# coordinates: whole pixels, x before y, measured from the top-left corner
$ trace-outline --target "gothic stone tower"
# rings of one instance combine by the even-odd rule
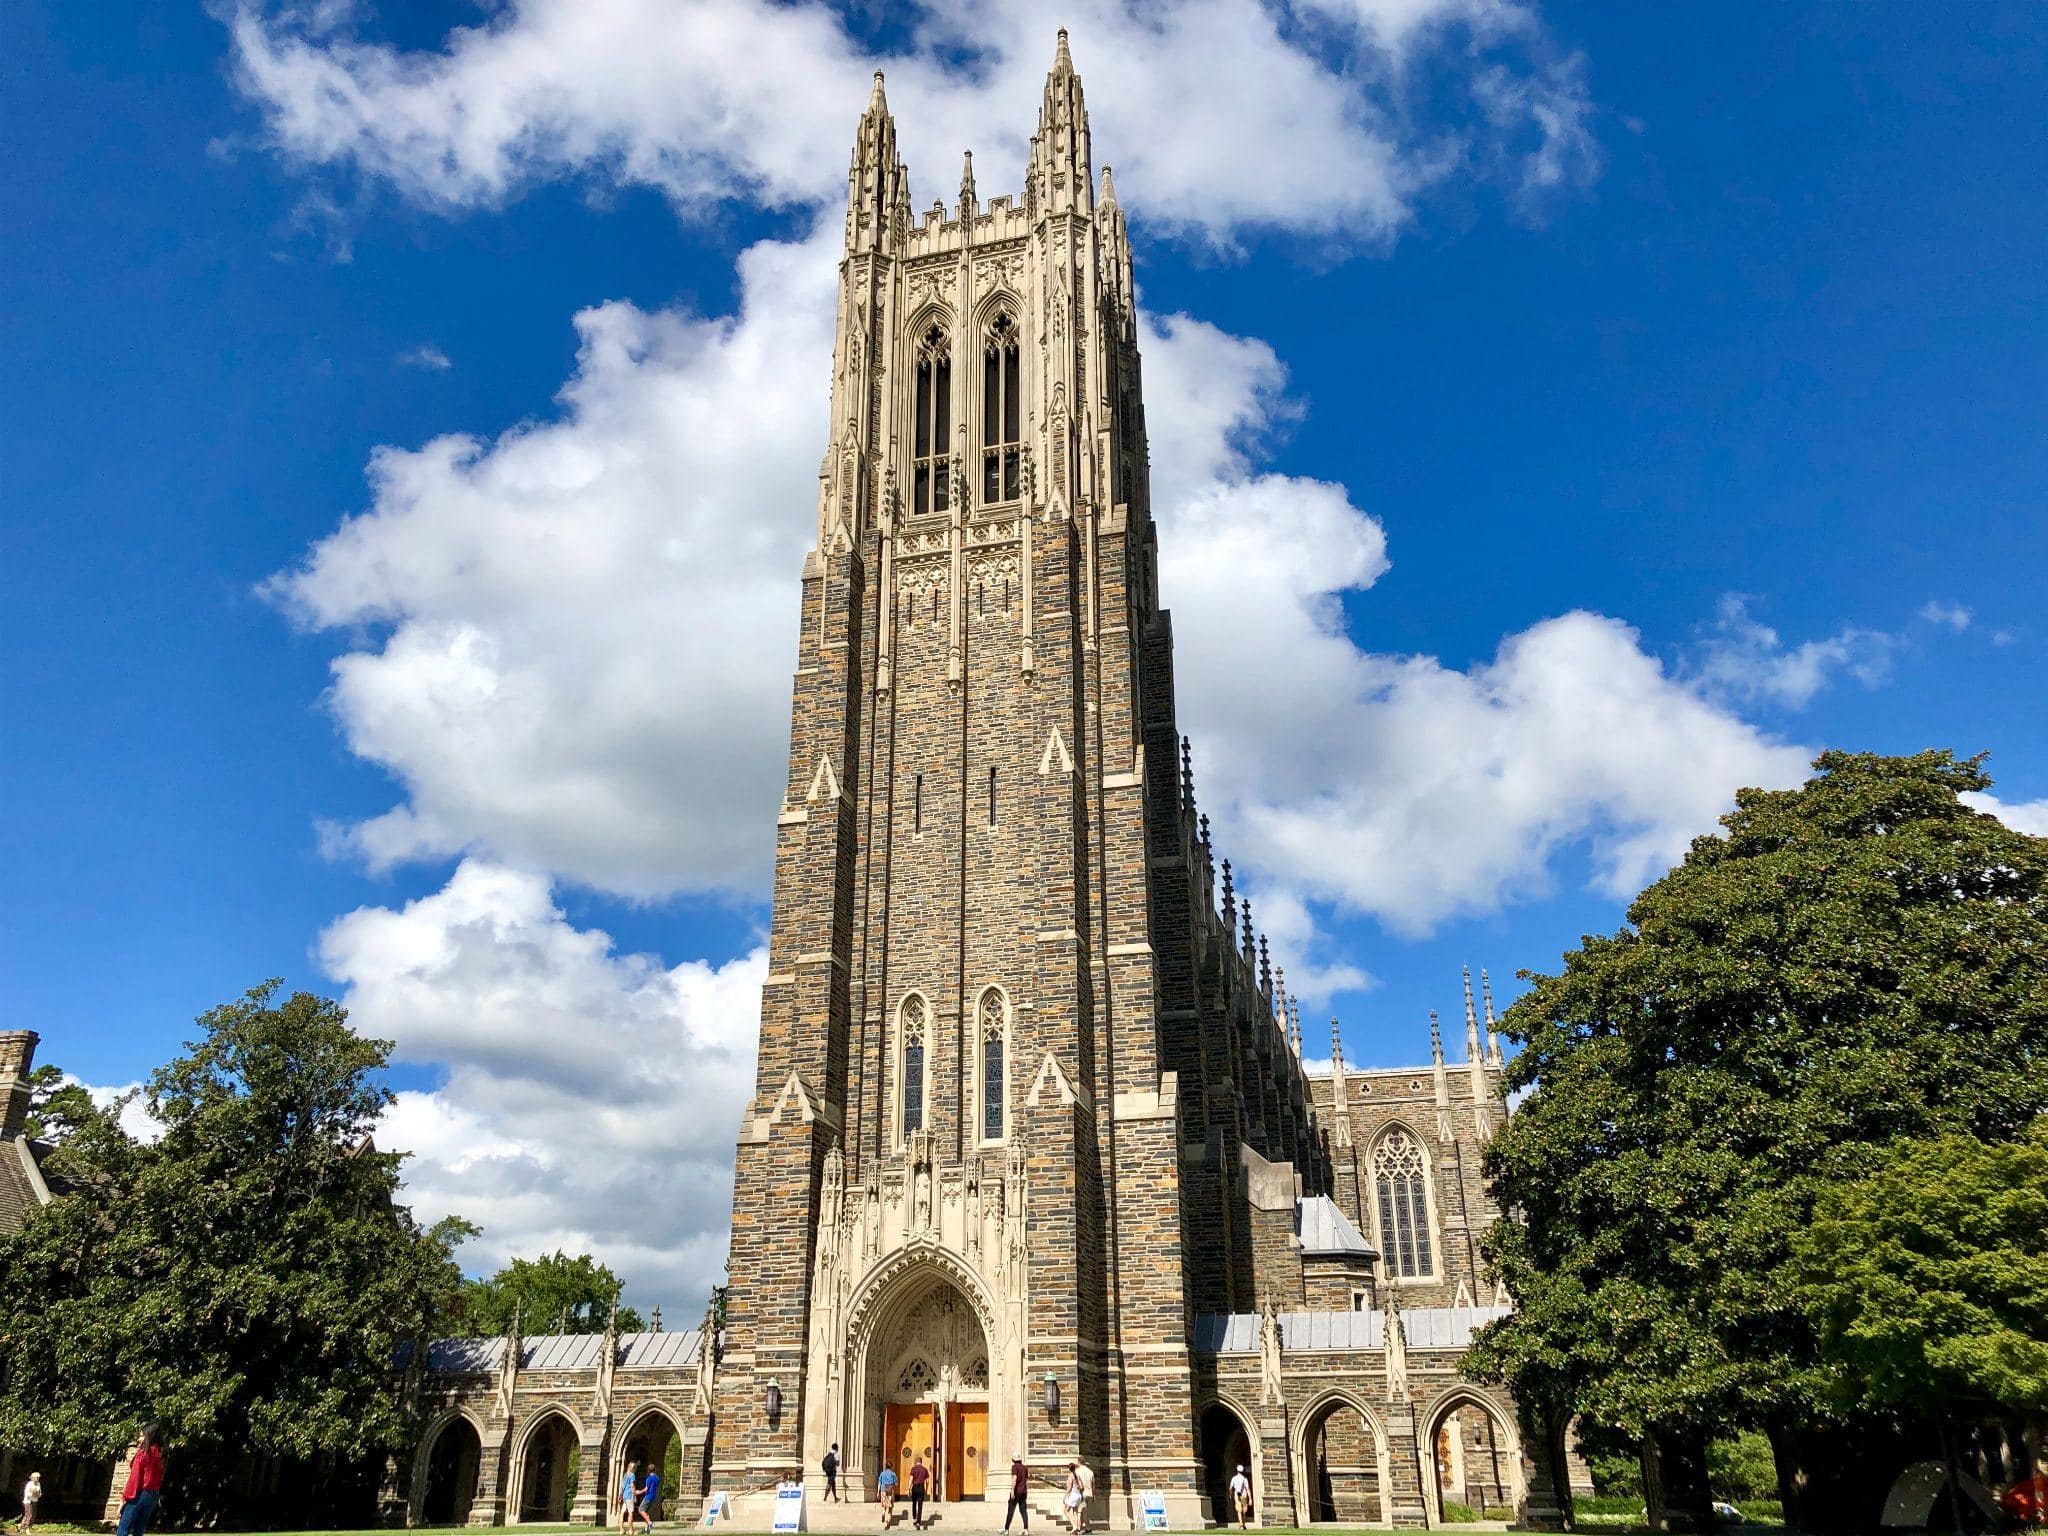
[[[1062,32],[1031,145],[1024,196],[978,200],[969,157],[955,205],[915,215],[879,73],[851,160],[827,454],[821,469],[816,548],[808,555],[756,1088],[738,1143],[725,1353],[717,1379],[710,1485],[749,1499],[839,1445],[851,1482],[869,1488],[881,1465],[923,1453],[945,1498],[1001,1498],[1013,1453],[1048,1472],[1080,1454],[1097,1470],[1102,1511],[1128,1525],[1135,1489],[1165,1490],[1181,1524],[1202,1512],[1189,1337],[1193,1313],[1253,1307],[1254,1233],[1241,1170],[1254,1164],[1320,1191],[1329,1177],[1284,1009],[1225,876],[1222,913],[1175,722],[1169,617],[1159,609],[1129,245],[1107,167],[1095,188],[1082,90]]]

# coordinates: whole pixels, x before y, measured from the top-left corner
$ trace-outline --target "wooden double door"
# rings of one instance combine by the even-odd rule
[[[911,1467],[921,1457],[931,1476],[930,1491],[947,1501],[985,1498],[988,1482],[988,1404],[957,1402],[942,1405],[934,1403],[892,1403],[885,1406],[884,1459],[897,1470],[900,1496],[909,1496]]]

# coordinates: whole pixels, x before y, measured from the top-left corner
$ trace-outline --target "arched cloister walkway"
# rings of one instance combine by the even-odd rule
[[[582,1426],[565,1406],[550,1405],[529,1416],[514,1438],[508,1482],[507,1523],[559,1523],[569,1518],[574,1498],[583,1438]]]
[[[1363,1400],[1348,1390],[1330,1389],[1305,1406],[1293,1434],[1297,1517],[1306,1523],[1384,1524],[1388,1518],[1389,1469],[1387,1439],[1376,1414]]]
[[[467,1524],[474,1503],[482,1460],[482,1437],[477,1423],[461,1410],[450,1410],[422,1437],[414,1468],[411,1520],[412,1524],[438,1526]]]
[[[1424,1421],[1423,1444],[1435,1474],[1427,1491],[1432,1519],[1443,1522],[1447,1503],[1461,1504],[1478,1513],[1515,1507],[1522,1493],[1519,1439],[1512,1414],[1482,1391],[1462,1385],[1447,1390],[1430,1408]]]

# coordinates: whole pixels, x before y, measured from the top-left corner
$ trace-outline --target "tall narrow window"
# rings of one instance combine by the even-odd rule
[[[1015,500],[1021,493],[1021,403],[1019,338],[1014,320],[1004,313],[992,323],[985,338],[982,413],[983,475],[982,499],[985,504]]]
[[[992,765],[988,771],[987,814],[987,825],[992,828],[997,825],[997,770]]]
[[[1401,1279],[1423,1276],[1434,1272],[1428,1212],[1427,1170],[1419,1144],[1405,1130],[1395,1129],[1384,1136],[1373,1153],[1373,1164],[1382,1242],[1390,1272]]]
[[[998,1140],[1004,1135],[1005,1103],[1005,1054],[1006,1010],[1003,994],[991,986],[982,993],[979,1011],[979,1032],[981,1039],[982,1078],[982,1137],[987,1140]]]
[[[921,997],[913,995],[905,999],[901,1009],[902,1131],[905,1137],[923,1128],[928,1040],[926,1005]]]
[[[930,326],[919,344],[915,383],[914,416],[914,476],[912,510],[914,516],[946,511],[950,506],[949,445],[951,433],[950,410],[951,401],[950,352],[944,330],[936,323]]]
[[[913,832],[922,832],[922,799],[923,775],[920,773],[914,776],[913,801]]]

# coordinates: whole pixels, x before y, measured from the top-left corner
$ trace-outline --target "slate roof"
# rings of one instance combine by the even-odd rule
[[[1282,1348],[1289,1351],[1382,1350],[1385,1342],[1385,1313],[1374,1311],[1292,1311],[1279,1314]],[[1418,1349],[1464,1349],[1480,1326],[1511,1314],[1508,1307],[1438,1307],[1403,1309],[1401,1316],[1408,1347]],[[1257,1353],[1260,1347],[1260,1317],[1257,1313],[1203,1314],[1195,1319],[1192,1346],[1196,1354]]]
[[[618,1370],[673,1368],[695,1364],[703,1336],[700,1328],[679,1331],[621,1333],[618,1337]],[[605,1335],[598,1333],[565,1335],[532,1335],[522,1339],[521,1371],[597,1371]],[[501,1337],[442,1339],[428,1343],[427,1370],[439,1374],[490,1374],[499,1370],[504,1360],[505,1340]]]
[[[1304,1255],[1341,1255],[1377,1258],[1377,1251],[1328,1195],[1301,1198],[1297,1202],[1296,1236]]]
[[[47,1166],[47,1160],[53,1148],[50,1143],[22,1136],[0,1139],[0,1236],[20,1230],[29,1214],[44,1203],[24,1159],[34,1159],[37,1175],[53,1200],[70,1192],[70,1185]]]

